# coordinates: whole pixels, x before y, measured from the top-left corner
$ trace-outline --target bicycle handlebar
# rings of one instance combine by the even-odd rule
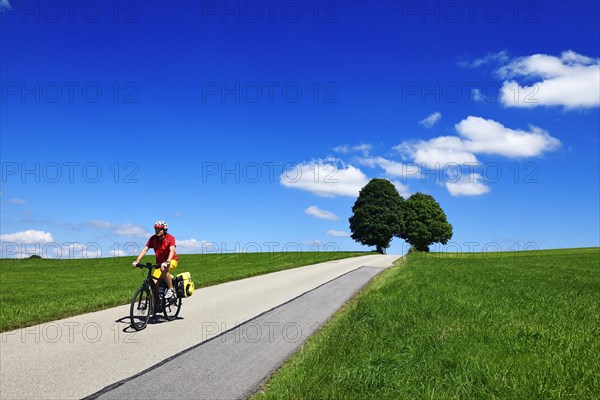
[[[141,268],[139,269],[146,268],[150,269],[152,268],[158,266],[151,263],[141,264],[143,263],[139,263],[134,267],[137,268]]]

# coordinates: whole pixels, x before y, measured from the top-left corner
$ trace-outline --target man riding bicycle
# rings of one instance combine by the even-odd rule
[[[168,225],[166,221],[158,221],[154,223],[155,235],[151,236],[144,248],[142,249],[137,258],[132,264],[134,267],[138,265],[140,260],[142,259],[150,248],[154,249],[156,257],[156,264],[160,265],[160,269],[156,269],[152,274],[154,281],[155,286],[160,278],[166,281],[168,288],[164,295],[166,300],[177,295],[173,289],[173,285],[170,272],[177,267],[178,262],[178,258],[175,251],[176,243],[175,238],[171,235],[167,233]]]

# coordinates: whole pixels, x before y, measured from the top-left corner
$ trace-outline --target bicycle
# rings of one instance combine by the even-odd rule
[[[181,295],[174,298],[166,299],[161,294],[166,290],[167,286],[166,282],[161,279],[156,286],[153,280],[152,273],[155,268],[159,268],[159,266],[148,263],[146,265],[138,264],[136,268],[147,268],[148,272],[147,277],[135,294],[131,302],[130,313],[131,326],[137,331],[144,329],[152,315],[156,316],[156,312],[162,312],[167,320],[171,321],[177,318],[181,308],[182,300]],[[173,287],[176,288],[178,280],[173,276]],[[156,305],[157,296],[160,301]]]

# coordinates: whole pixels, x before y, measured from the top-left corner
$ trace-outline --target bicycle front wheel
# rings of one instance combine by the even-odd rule
[[[131,303],[130,312],[131,326],[137,331],[144,329],[148,322],[151,314],[152,302],[151,294],[149,289],[142,286],[136,292]]]
[[[180,311],[182,300],[179,296],[175,299],[167,299],[169,300],[163,298],[163,312],[166,319],[170,321],[176,319]]]

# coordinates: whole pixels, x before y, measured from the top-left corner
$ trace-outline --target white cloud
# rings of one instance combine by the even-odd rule
[[[409,187],[403,183],[398,181],[393,180],[395,181],[391,181],[391,182],[402,197],[406,199],[412,195],[412,192],[411,192]]]
[[[490,188],[483,183],[481,174],[473,173],[466,176],[461,177],[457,182],[446,182],[445,185],[447,189],[452,196],[475,196],[484,194],[489,192]]]
[[[476,156],[471,152],[465,149],[465,145],[461,138],[453,136],[442,136],[427,141],[409,142],[405,142],[393,148],[400,152],[406,157],[410,159],[419,165],[425,166],[429,169],[442,169],[445,165],[461,164],[459,165],[469,164],[473,165],[478,163]]]
[[[600,103],[600,59],[593,59],[569,50],[562,53],[560,57],[543,54],[535,54],[530,56],[518,58],[497,70],[500,77],[512,80],[505,80],[501,89],[501,102],[508,107],[519,107],[530,108],[540,106],[562,106],[566,108],[583,108],[598,107]],[[530,81],[536,78],[537,82],[527,85],[520,85],[514,78],[522,77]]]
[[[91,227],[98,228],[110,228],[116,224],[107,221],[95,220],[91,220],[87,222],[86,221],[86,225]]]
[[[459,61],[458,64],[460,67],[467,68],[477,68],[487,64],[492,64],[503,63],[507,62],[510,58],[508,52],[504,51],[501,51],[496,53],[489,53],[485,56],[481,58],[476,59],[472,61],[464,60]]]
[[[131,256],[131,252],[120,249],[112,249],[111,252],[110,256],[114,257],[118,257]]]
[[[484,99],[484,97],[481,90],[477,88],[474,88],[472,91],[472,97],[473,101],[478,102],[482,102]]]
[[[446,136],[432,139],[428,141],[424,141],[417,143],[414,147],[413,158],[416,163],[425,165],[429,168],[434,169],[438,169],[451,164],[477,164],[478,160],[472,152],[465,150],[464,142],[460,138],[454,137]]]
[[[451,164],[468,165],[475,165],[479,163],[476,154],[499,155],[510,158],[532,157],[539,156],[543,153],[557,149],[561,144],[559,140],[551,136],[545,130],[531,125],[528,131],[511,129],[493,120],[473,116],[469,116],[454,126],[460,136],[442,136],[425,141],[413,142],[404,142],[394,147],[395,150],[399,151],[419,165],[424,165],[431,169],[441,169]]]
[[[39,243],[41,244],[53,242],[54,240],[51,233],[43,231],[37,230],[27,230],[18,232],[6,234],[0,234],[0,241],[5,242],[29,244]]]
[[[11,202],[9,203],[16,205],[22,205],[26,203],[26,201],[22,199],[14,198],[8,201]]]
[[[347,165],[337,159],[332,158],[328,158],[324,160],[317,160],[295,165],[282,173],[280,177],[280,184],[286,187],[300,189],[324,197],[349,196],[353,197],[357,196],[361,188],[367,184],[369,180],[365,174],[359,169],[351,165]]]
[[[371,150],[373,146],[369,144],[360,144],[362,145],[354,146],[353,150],[362,152],[363,156],[368,156],[370,150]]]
[[[342,145],[333,148],[334,152],[345,154],[349,153],[351,150],[350,151],[350,146],[346,145]]]
[[[135,237],[146,238],[153,235],[140,226],[129,223],[125,224],[120,224],[116,225],[113,229],[113,233],[118,236],[131,237]]]
[[[37,230],[27,230],[24,231],[0,235],[0,243],[1,241],[0,253],[2,257],[17,258],[26,258],[32,255],[38,255],[43,258],[58,259],[75,259],[84,258],[88,259],[93,258],[113,256],[123,256],[131,253],[121,249],[115,249],[111,247],[103,249],[99,243],[93,242],[81,243],[69,240],[70,241],[60,243],[55,241],[52,234],[49,232]]]
[[[338,220],[339,218],[338,216],[333,213],[329,211],[323,210],[319,208],[316,206],[310,206],[305,210],[305,214],[313,216],[317,218],[331,220]]]
[[[340,237],[349,237],[350,235],[348,232],[336,230],[329,230],[325,233],[331,236]]]
[[[419,122],[419,125],[420,124],[427,128],[432,128],[441,118],[441,113],[439,112],[434,112]]]
[[[201,253],[209,249],[213,250],[216,246],[214,243],[206,241],[199,241],[193,238],[190,239],[176,240],[177,253],[185,254],[186,253]]]
[[[114,235],[125,237],[131,237],[146,238],[152,236],[153,233],[150,232],[138,225],[130,223],[126,223],[122,224],[99,220],[90,220],[85,223],[86,226],[94,228],[106,229],[110,229]]]
[[[84,243],[72,242],[58,243],[54,242],[42,248],[40,255],[44,258],[73,259],[79,259],[84,258],[86,259],[104,257],[112,257],[130,255],[132,253],[119,249],[111,248],[103,250],[100,244],[94,242]]]
[[[343,154],[347,154],[351,152],[360,152],[366,157],[368,156],[369,152],[373,147],[371,144],[361,144],[359,145],[351,146],[347,145],[343,145],[339,146],[333,148],[334,152],[340,153]]]
[[[550,135],[542,129],[534,126],[529,127],[530,131],[516,130],[510,129],[495,121],[490,119],[485,119],[478,117],[470,116],[458,123],[455,127],[457,131],[463,138],[464,148],[469,151],[475,153],[496,154],[511,158],[524,157],[531,157],[538,156],[545,152],[554,150],[560,146],[560,141]]]
[[[496,121],[473,116],[469,116],[454,126],[459,136],[442,136],[425,141],[412,142],[406,141],[393,148],[418,165],[430,169],[441,170],[453,166],[475,166],[479,164],[477,154],[499,155],[509,158],[520,158],[535,157],[556,149],[561,145],[560,141],[541,128],[529,126],[528,130],[512,129],[508,128]],[[490,188],[481,181],[481,176],[477,174],[471,174],[466,178],[464,177],[457,182],[446,182],[445,186],[452,196],[468,196],[479,195],[489,192]],[[402,186],[397,190],[402,194]],[[404,192],[409,192],[406,186]]]
[[[371,167],[372,168],[379,167],[383,169],[388,177],[410,178],[416,178],[420,177],[420,169],[416,165],[409,163],[403,163],[396,161],[386,159],[382,157],[378,156],[379,157],[361,158],[357,160],[359,164]]]

